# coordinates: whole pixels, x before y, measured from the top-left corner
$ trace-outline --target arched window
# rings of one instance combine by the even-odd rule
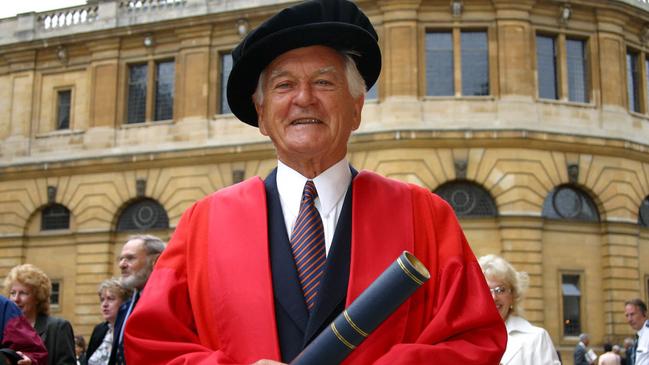
[[[542,215],[546,218],[555,219],[562,219],[588,221],[599,222],[599,215],[596,206],[590,196],[579,188],[568,185],[563,185],[556,188],[548,194],[544,202]]]
[[[167,214],[163,207],[157,202],[151,199],[142,199],[134,202],[124,209],[118,220],[117,229],[119,231],[158,229],[165,229],[169,227],[169,223]]]
[[[54,203],[49,205],[42,209],[41,214],[41,231],[50,230],[69,229],[70,223],[70,211],[63,205]]]
[[[649,227],[649,195],[641,204],[639,209],[638,220],[638,224],[644,227]]]
[[[496,205],[488,192],[484,188],[477,184],[467,181],[453,181],[445,184],[439,187],[435,192],[452,206],[455,212],[458,217],[489,217],[497,215]]]

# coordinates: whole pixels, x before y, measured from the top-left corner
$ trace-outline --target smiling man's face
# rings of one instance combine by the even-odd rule
[[[328,47],[320,46],[310,46],[291,50],[279,56],[265,69],[262,77],[263,99],[261,105],[256,105],[260,131],[264,135],[269,136],[273,142],[280,160],[293,168],[312,162],[326,169],[346,156],[348,139],[352,131],[359,127],[364,96],[353,98],[349,90],[344,59],[338,52]]]

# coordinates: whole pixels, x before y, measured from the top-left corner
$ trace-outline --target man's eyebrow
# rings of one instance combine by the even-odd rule
[[[330,73],[336,73],[336,68],[333,66],[326,66],[317,70],[312,74],[315,75],[320,75]],[[282,69],[276,69],[271,72],[268,79],[271,80],[275,78],[290,74],[290,72],[286,70]]]

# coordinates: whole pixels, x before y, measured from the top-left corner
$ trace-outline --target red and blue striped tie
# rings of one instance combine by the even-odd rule
[[[326,260],[324,233],[321,217],[315,206],[314,200],[317,196],[317,191],[313,182],[309,180],[305,185],[299,212],[291,237],[291,243],[293,254],[306,303],[310,312],[314,308],[320,285],[320,280],[323,274],[324,265]]]

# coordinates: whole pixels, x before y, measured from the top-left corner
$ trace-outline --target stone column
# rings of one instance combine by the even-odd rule
[[[542,240],[543,230],[542,221],[536,217],[502,216],[499,221],[503,257],[509,261],[518,271],[523,271],[528,273],[530,281],[528,290],[524,302],[525,316],[529,321],[544,326],[544,313],[543,282],[542,278],[543,268]]]
[[[30,50],[25,51],[7,52],[3,55],[9,73],[7,81],[5,85],[8,89],[9,100],[6,102],[8,107],[0,118],[9,118],[8,123],[0,123],[1,124],[8,124],[10,130],[4,133],[8,137],[0,144],[0,148],[5,156],[24,156],[29,154],[30,139],[33,133],[31,132],[38,122],[34,115],[34,84],[36,77],[35,67],[36,57],[36,51]]]
[[[93,233],[77,235],[76,254],[76,291],[74,311],[75,311],[75,317],[74,325],[75,333],[81,333],[90,334],[94,326],[102,320],[99,309],[99,300],[97,294],[98,285],[104,280],[113,277],[114,260],[113,245],[110,240],[110,236],[108,232]]]
[[[175,30],[180,44],[176,64],[176,81],[174,107],[174,119],[179,127],[175,132],[177,137],[181,140],[194,140],[207,138],[206,122],[208,118],[209,102],[209,74],[216,71],[210,69],[210,52],[211,26],[207,25]]]
[[[521,99],[531,102],[536,94],[535,87],[534,73],[529,71],[536,69],[532,61],[536,58],[530,53],[534,50],[529,46],[533,35],[530,22],[530,13],[536,1],[532,0],[493,0],[496,11],[497,23],[498,67],[498,89],[502,99]]]
[[[632,223],[607,222],[604,228],[601,250],[602,264],[602,279],[605,334],[621,341],[632,332],[626,321],[624,315],[624,302],[629,299],[641,297],[641,280],[639,270],[639,225]]]
[[[377,4],[383,13],[383,26],[379,35],[379,39],[383,55],[383,62],[382,73],[380,77],[379,92],[384,102],[382,106],[384,116],[389,116],[390,120],[383,121],[389,124],[399,124],[421,120],[421,109],[418,101],[420,78],[425,78],[424,71],[420,70],[418,52],[420,41],[418,25],[418,10],[422,0],[378,0]]]
[[[595,73],[599,73],[602,84],[593,86],[601,92],[601,99],[602,107],[605,112],[615,110],[626,112],[628,104],[626,90],[619,85],[626,85],[626,51],[624,37],[624,29],[627,19],[622,17],[618,11],[602,9],[596,9],[597,29],[598,27],[597,42],[599,46],[599,65],[605,65],[605,67],[599,67]],[[622,88],[625,92],[620,92]]]

